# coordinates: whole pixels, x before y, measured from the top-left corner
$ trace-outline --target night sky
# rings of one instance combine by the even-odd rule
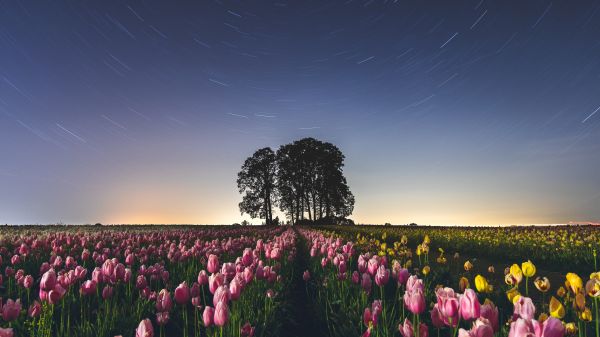
[[[353,220],[363,223],[484,224],[558,223],[600,219],[600,1],[319,1],[274,2],[270,1],[14,1],[0,1],[0,223],[230,223],[242,220],[237,208],[236,175],[245,158],[262,146],[278,146],[308,136],[335,143],[346,155],[345,173],[356,200]]]

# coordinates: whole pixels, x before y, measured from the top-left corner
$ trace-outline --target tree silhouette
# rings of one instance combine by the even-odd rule
[[[274,196],[276,169],[276,160],[275,153],[268,147],[257,150],[251,157],[246,159],[239,174],[238,172],[237,184],[239,192],[243,194],[242,200],[239,204],[240,212],[249,214],[253,218],[261,218],[266,219],[266,224],[271,224],[273,220],[272,213],[274,202]]]
[[[247,159],[238,176],[238,187],[241,193],[245,193],[240,204],[240,212],[247,213],[252,217],[259,217],[267,219],[268,224],[272,224],[272,207],[276,204],[292,223],[333,223],[352,214],[354,203],[354,197],[349,188],[346,179],[343,174],[344,156],[335,145],[312,138],[305,138],[289,144],[282,145],[275,155],[270,148],[260,149],[251,157]]]

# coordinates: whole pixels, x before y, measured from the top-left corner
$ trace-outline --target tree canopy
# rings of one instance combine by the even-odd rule
[[[260,149],[247,159],[238,175],[238,187],[243,196],[242,201],[239,205],[241,213],[247,213],[253,218],[259,217],[266,220],[267,225],[274,221],[272,217],[273,208],[278,207],[286,216],[291,223],[306,222],[332,223],[336,218],[344,218],[352,214],[354,203],[354,197],[349,188],[346,179],[343,174],[344,156],[335,145],[312,138],[305,138],[289,144],[283,145],[275,153],[269,148]]]

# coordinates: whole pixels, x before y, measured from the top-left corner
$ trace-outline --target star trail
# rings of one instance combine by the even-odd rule
[[[321,1],[153,1],[50,2],[0,1],[0,223],[230,223],[240,221],[235,176],[244,159],[259,147],[277,146],[309,136],[335,143],[346,155],[345,173],[356,198],[354,220],[361,223],[502,224],[559,223],[600,219],[600,3],[596,1],[451,1],[429,2],[379,0]]]

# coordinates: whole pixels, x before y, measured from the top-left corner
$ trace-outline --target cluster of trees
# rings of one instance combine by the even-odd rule
[[[238,174],[237,184],[239,191],[242,195],[242,200],[239,204],[240,212],[249,214],[253,218],[263,218],[268,225],[275,223],[277,219],[273,220],[273,211],[276,206],[281,210],[292,224],[309,222],[324,223],[338,222],[352,214],[354,203],[354,197],[349,188],[346,179],[343,174],[344,156],[335,145],[312,138],[306,138],[284,145],[275,152],[270,148],[263,148],[256,151],[251,157],[247,158]]]

